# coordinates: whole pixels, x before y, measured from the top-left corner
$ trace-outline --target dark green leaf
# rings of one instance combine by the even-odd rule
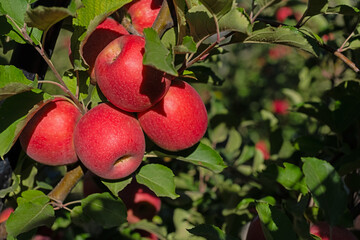
[[[192,37],[188,36],[184,37],[182,44],[183,45],[175,46],[174,51],[177,53],[195,53],[197,50],[196,43],[194,42]]]
[[[183,161],[191,163],[208,169],[217,173],[220,173],[226,166],[223,161],[222,157],[216,151],[210,147],[200,142],[200,143],[191,148],[183,151],[177,152],[164,152],[156,150],[153,153],[158,156],[163,157],[167,156],[173,158]]]
[[[257,6],[262,7],[266,7],[266,6],[268,7],[281,1],[282,0],[256,0],[254,1]]]
[[[342,181],[340,177],[336,171],[328,162],[314,158],[303,158],[304,165],[303,166],[303,171],[305,176],[305,180],[308,187],[313,196],[314,199],[317,204],[324,212],[328,222],[332,225],[336,225],[345,211],[347,207],[347,198]]]
[[[266,27],[266,28],[252,32],[249,37],[244,40],[244,43],[261,43],[276,44],[280,44],[298,48],[314,55],[314,56],[318,56],[320,50],[318,46],[315,41],[306,35],[302,33],[295,28],[289,27],[280,27],[276,28],[272,27]]]
[[[346,5],[340,5],[333,7],[329,7],[326,12],[328,14],[340,14],[354,16],[358,16],[360,14],[360,10],[357,8],[352,6]]]
[[[167,73],[176,77],[178,74],[173,64],[173,57],[172,52],[167,49],[162,43],[157,33],[154,29],[150,28],[145,28],[144,33],[146,42],[145,47],[145,51],[143,60],[143,64],[151,66],[159,70]]]
[[[106,192],[107,193],[98,193],[92,194],[87,197],[81,201],[82,213],[89,219],[99,224],[105,228],[109,228],[119,226],[125,222],[127,216],[126,212],[126,208],[123,202],[118,198],[114,198],[110,193]]]
[[[145,185],[151,190],[159,197],[169,197],[174,199],[180,196],[175,193],[175,189],[174,174],[170,169],[163,165],[159,164],[147,164],[141,168],[136,177],[137,182],[141,184]]]
[[[261,221],[265,227],[264,232],[266,239],[272,240],[283,239],[293,240],[297,240],[296,234],[293,230],[291,221],[286,214],[282,211],[268,204],[263,202],[256,203],[256,209],[258,214]]]
[[[3,157],[10,149],[17,139],[26,124],[31,118],[42,106],[46,104],[48,100],[52,99],[52,96],[35,89],[34,90],[26,92],[21,93],[8,98],[0,105],[0,157]]]
[[[194,235],[203,237],[207,240],[236,240],[237,238],[227,235],[219,228],[213,225],[203,224],[202,224],[190,229],[188,229],[189,232]]]
[[[314,16],[324,12],[326,12],[326,11],[328,7],[328,0],[309,0],[306,12],[306,16]]]
[[[220,18],[231,10],[234,5],[234,1],[232,0],[200,0],[201,3],[206,6],[207,9],[212,13],[218,17],[216,18]]]

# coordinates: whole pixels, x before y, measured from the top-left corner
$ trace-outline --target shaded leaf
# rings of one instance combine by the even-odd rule
[[[213,149],[207,145],[200,142],[200,143],[191,148],[178,152],[167,152],[163,150],[158,150],[151,152],[159,157],[165,157],[165,156],[178,159],[179,160],[191,163],[208,169],[217,173],[220,173],[226,166],[222,158],[218,153],[218,152]]]
[[[172,171],[164,165],[158,164],[148,164],[143,166],[137,174],[136,177],[137,182],[140,184],[146,185],[149,189],[153,191],[157,196],[162,197],[169,197],[174,199],[180,196],[175,193],[175,188],[174,175]]]
[[[306,11],[306,16],[314,16],[319,14],[325,12],[328,6],[328,0],[309,0],[308,3]]]
[[[189,229],[188,230],[189,232],[194,235],[203,237],[207,240],[236,240],[237,238],[227,235],[219,228],[213,225],[203,224],[199,225],[194,227],[195,228]]]
[[[328,162],[314,158],[302,158],[304,163],[303,168],[306,183],[315,201],[320,208],[324,211],[327,221],[332,225],[336,225],[345,211],[347,207],[347,198],[342,181],[340,177],[336,171]]]
[[[110,180],[105,180],[104,178],[101,182],[111,191],[114,196],[118,196],[118,193],[126,187],[131,182],[132,178],[127,178],[129,179],[123,179],[114,181]]]
[[[360,10],[357,8],[352,6],[346,5],[340,5],[333,7],[329,7],[326,11],[327,14],[340,14],[354,16],[358,16],[360,14]]]
[[[200,0],[200,2],[204,5],[205,5],[208,10],[219,18],[220,18],[224,15],[229,12],[234,5],[234,1],[232,0]]]
[[[194,41],[192,37],[188,36],[184,37],[182,44],[183,45],[175,46],[174,51],[177,53],[195,53],[197,51],[197,47],[195,42]]]

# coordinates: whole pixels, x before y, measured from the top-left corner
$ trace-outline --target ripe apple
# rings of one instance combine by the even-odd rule
[[[156,196],[157,195],[144,185],[140,184],[133,180],[130,184],[126,186],[123,190],[119,192],[119,196],[123,201],[127,208],[127,221],[130,223],[135,223],[143,219],[151,220],[160,210],[161,206],[161,200]]]
[[[324,222],[319,222],[319,223],[311,225],[310,228],[310,233],[321,238],[323,240],[350,240],[356,240],[357,238],[350,231],[345,228],[343,228],[335,226],[331,227],[328,223]],[[332,238],[329,237],[331,236]]]
[[[73,135],[76,124],[82,115],[78,108],[68,101],[62,98],[56,98],[44,106],[32,117],[23,130],[19,138],[22,147],[26,154],[36,161],[44,164],[54,166],[75,163],[78,159],[74,148],[73,139]]]
[[[250,223],[246,237],[246,240],[266,240],[266,239],[263,232],[260,220],[260,219],[258,216]]]
[[[140,229],[137,229],[133,232],[137,232],[142,236],[140,237],[148,239],[153,240],[158,240],[158,238],[156,234]]]
[[[290,54],[291,54],[292,50],[290,47],[282,45],[277,45],[275,46],[270,48],[268,54],[270,59],[274,60],[278,60],[285,57]]]
[[[277,99],[272,102],[272,111],[277,114],[281,115],[285,115],[288,114],[289,104],[287,100],[285,100]]]
[[[88,38],[82,49],[84,59],[89,66],[89,72],[91,79],[95,80],[95,76],[94,69],[95,61],[100,52],[112,41],[120,36],[129,34],[125,28],[118,22],[111,18],[107,18],[102,22],[101,22],[91,34]]]
[[[192,86],[185,82],[180,80],[173,80],[171,85],[166,95],[161,101],[146,111],[138,113],[138,118],[142,128],[152,141],[163,149],[171,151],[179,151],[190,147],[199,142],[205,133],[207,128],[207,112],[204,104],[202,101],[200,96]]]
[[[97,183],[94,178],[97,176],[92,173],[93,172],[87,171],[89,172],[86,172],[83,178],[83,196],[85,197],[95,193],[102,193],[103,191],[99,185]]]
[[[267,145],[265,141],[263,140],[258,141],[255,145],[255,148],[259,150],[262,153],[264,160],[268,160],[270,157],[270,153]]]
[[[137,119],[131,114],[118,109],[109,103],[103,103],[93,108],[82,117],[76,126],[74,134],[74,143],[76,152],[81,161],[90,171],[99,176],[106,179],[118,179],[126,177],[135,171],[141,163],[145,152],[145,140],[144,135]]]
[[[131,17],[134,28],[140,33],[142,33],[144,29],[152,26],[160,10],[163,0],[136,0],[124,6],[127,10],[127,11]]]
[[[290,7],[284,6],[285,7],[281,7],[277,10],[276,15],[276,19],[280,22],[284,22],[289,16],[293,15],[293,11]]]
[[[4,222],[9,218],[10,214],[14,212],[14,209],[12,207],[8,207],[4,209],[0,214],[0,223],[3,223]]]
[[[95,75],[97,83],[105,97],[113,104],[117,107],[125,111],[132,112],[138,112],[143,111],[149,108],[157,102],[166,94],[171,82],[164,73],[153,68],[142,64],[144,51],[145,41],[142,37],[131,35],[125,35],[116,39],[106,46],[97,58],[95,64]]]

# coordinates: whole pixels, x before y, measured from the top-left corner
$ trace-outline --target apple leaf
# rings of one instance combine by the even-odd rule
[[[314,16],[324,12],[326,12],[326,11],[328,7],[328,0],[309,0],[308,3],[307,8],[305,14],[307,16]]]
[[[334,7],[330,7],[326,10],[326,14],[340,14],[352,16],[359,16],[360,14],[360,10],[358,8],[348,5],[339,5]]]
[[[256,0],[254,1],[257,6],[262,7],[268,6],[268,7],[272,5],[280,2],[282,0]]]
[[[219,228],[213,225],[203,224],[199,225],[198,225],[191,229],[188,229],[189,232],[194,235],[202,237],[208,240],[236,240],[237,238],[227,235]]]
[[[52,7],[38,6],[35,8],[31,9],[31,8],[26,11],[25,20],[25,21],[29,27],[35,27],[43,31],[47,31],[50,27],[64,19],[69,16],[75,16],[76,10],[74,6],[75,5],[75,1],[73,0],[70,5],[69,8],[59,7]]]
[[[71,217],[76,217],[81,219],[85,219],[89,221],[92,221],[100,225],[105,228],[110,228],[119,226],[127,221],[126,219],[127,217],[126,208],[124,204],[120,198],[115,198],[108,192],[104,193],[98,193],[92,194],[85,198],[81,200],[81,209],[78,205],[78,208],[77,214],[76,214]]]
[[[109,189],[114,196],[118,196],[118,193],[126,187],[131,182],[132,178],[126,178],[128,179],[115,180],[115,181],[103,179],[101,182]]]
[[[163,165],[159,164],[148,164],[143,166],[137,174],[136,177],[137,182],[140,184],[146,185],[149,189],[153,191],[157,196],[162,197],[170,197],[172,200],[180,196],[175,193],[175,188],[174,175],[171,169]]]
[[[169,152],[162,150],[156,150],[150,153],[160,157],[168,157],[175,158],[179,160],[191,163],[199,166],[204,167],[214,172],[219,173],[226,167],[221,156],[213,149],[207,145],[200,142],[200,143],[188,149],[182,151],[176,152]]]
[[[78,71],[79,81],[79,99],[80,101],[84,101],[88,96],[91,89],[89,89],[90,82],[90,78],[87,72],[85,71]],[[78,84],[76,75],[75,71],[72,69],[65,72],[63,77],[62,78],[66,85],[69,89],[74,95],[76,94],[77,84]],[[87,104],[87,102],[84,103]]]
[[[166,240],[167,238],[167,234],[166,227],[163,226],[161,227],[152,222],[150,222],[144,219],[141,220],[135,223],[130,224],[129,227],[130,229],[134,230],[139,229],[152,233],[156,235],[158,239],[162,240]]]
[[[212,14],[216,15],[217,18],[221,18],[224,15],[231,10],[234,5],[234,1],[232,0],[200,0],[200,1]]]
[[[25,14],[29,6],[27,0],[14,0],[10,1],[6,0],[0,0],[0,14],[7,15],[7,23],[10,25],[5,28],[9,30],[5,34],[17,42],[22,44],[27,43],[22,36],[21,32],[19,31],[17,27],[22,28],[25,22]],[[39,44],[41,40],[42,32],[41,30],[34,28],[27,28],[26,30],[29,35],[35,44]],[[10,18],[15,22],[13,23]],[[14,23],[17,25],[15,27]]]
[[[22,196],[17,199],[18,205],[13,214],[12,213],[6,222],[6,230],[10,236],[15,237],[20,234],[31,230],[37,227],[45,225],[49,227],[51,226],[54,219],[55,215],[53,207],[49,203],[50,199],[45,194],[40,191],[34,190],[29,190],[22,193]]]
[[[263,232],[267,239],[281,239],[296,240],[298,239],[296,234],[293,230],[293,226],[291,221],[285,213],[279,209],[264,202],[257,202],[256,205],[256,210],[262,223],[263,227]]]
[[[5,65],[7,66],[0,65],[0,80],[1,78],[0,87],[0,100],[2,100],[6,98],[17,94],[23,92],[31,90],[31,89],[36,87],[35,85],[34,87],[34,82],[29,80],[26,78],[21,70],[12,65]]]
[[[253,32],[244,40],[244,43],[259,43],[276,44],[280,44],[298,48],[314,55],[314,56],[318,56],[320,50],[318,45],[315,40],[309,37],[293,27],[277,27],[279,28],[271,27],[267,27]]]
[[[146,42],[145,47],[145,51],[143,60],[143,64],[151,66],[159,70],[167,73],[176,77],[178,74],[173,64],[173,56],[172,52],[165,47],[162,43],[157,33],[154,29],[150,28],[145,28],[144,33]]]
[[[185,36],[182,42],[182,45],[179,45],[174,47],[174,51],[177,53],[195,53],[197,51],[197,47],[195,42],[194,42],[193,38],[189,36]]]
[[[0,105],[0,157],[2,158],[8,152],[15,142],[23,129],[27,123],[36,112],[50,100],[53,98],[53,97],[37,89],[33,89],[33,90],[21,93],[10,97],[4,100]]]
[[[341,178],[336,171],[332,165],[325,161],[315,158],[301,158],[304,163],[303,168],[306,183],[313,197],[319,208],[323,210],[328,222],[332,225],[336,225],[339,221],[347,208],[347,195],[344,188]]]
[[[176,14],[177,22],[176,20],[177,26],[177,43],[180,44],[184,37],[188,35],[188,30],[185,16],[186,10],[186,2],[182,0],[174,0],[173,2]]]

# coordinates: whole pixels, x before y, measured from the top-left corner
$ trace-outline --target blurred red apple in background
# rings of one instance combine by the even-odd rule
[[[0,223],[3,223],[4,222],[9,218],[10,214],[14,212],[14,209],[12,207],[8,207],[4,209],[0,214]]]
[[[246,237],[246,240],[266,240],[266,239],[263,232],[260,220],[260,219],[258,216],[250,223]]]
[[[287,100],[283,100],[277,99],[279,100],[274,100],[272,103],[272,111],[277,114],[281,115],[285,115],[288,114],[289,104]]]
[[[32,117],[23,130],[19,138],[22,147],[26,154],[36,161],[43,164],[56,166],[57,165],[71,164],[78,160],[75,150],[73,140],[73,135],[76,124],[82,115],[78,108],[68,101],[62,98],[56,98],[44,106]]]
[[[157,195],[144,185],[140,184],[133,180],[130,184],[126,186],[123,190],[119,192],[119,196],[125,204],[127,208],[127,219],[129,223],[136,223],[142,219],[146,219],[151,221],[154,216],[160,211],[161,206],[161,202],[160,198],[156,196]]]
[[[110,179],[118,179],[126,177],[135,171],[141,163],[145,152],[145,138],[139,123],[135,117],[131,114],[118,109],[109,103],[103,103],[93,108],[82,117],[76,126],[74,134],[74,141],[76,152],[82,163],[91,171],[95,174],[103,178]]]
[[[334,226],[331,227],[328,223],[324,222],[320,222],[310,226],[310,233],[321,238],[323,240],[357,240],[357,236],[356,238],[350,231],[345,228]]]
[[[262,140],[258,141],[255,145],[255,148],[261,152],[263,156],[264,160],[268,160],[270,158],[270,154],[267,144],[264,140]]]
[[[276,15],[276,17],[277,21],[282,22],[284,22],[289,16],[293,15],[293,11],[290,7],[284,6],[286,7],[281,7],[277,10]]]
[[[173,80],[168,92],[162,100],[148,110],[138,113],[138,117],[142,128],[149,138],[157,145],[166,150],[173,151],[179,151],[190,147],[200,141],[207,129],[207,112],[204,104],[200,96],[192,86],[183,81],[177,80]]]

